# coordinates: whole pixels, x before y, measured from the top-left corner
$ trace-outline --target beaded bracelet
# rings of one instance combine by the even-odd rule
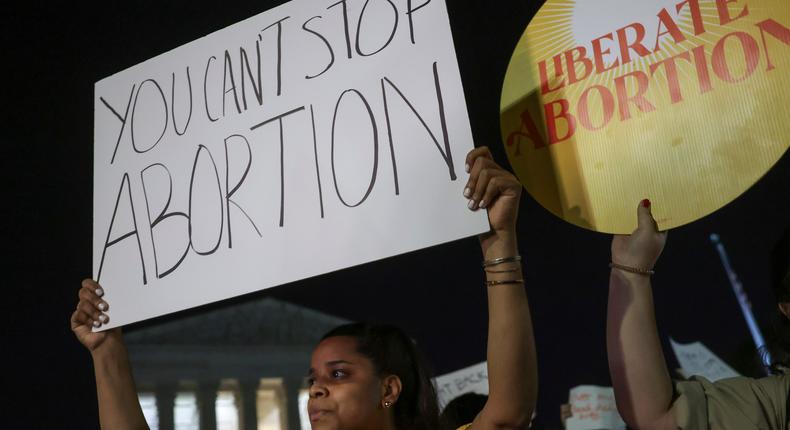
[[[647,269],[639,268],[623,265],[617,263],[611,262],[609,265],[610,268],[614,268],[626,271],[632,273],[650,276],[650,275],[654,275],[655,271],[651,269]]]

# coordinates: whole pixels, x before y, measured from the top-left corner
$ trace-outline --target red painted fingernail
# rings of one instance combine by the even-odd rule
[[[643,199],[641,203],[645,208],[649,208],[651,205],[651,203],[649,199]]]

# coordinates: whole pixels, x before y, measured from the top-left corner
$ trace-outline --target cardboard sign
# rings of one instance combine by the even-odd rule
[[[617,411],[613,389],[609,387],[604,387],[588,385],[581,385],[570,390],[569,401],[572,416],[566,420],[565,425],[566,430],[596,430],[600,429],[611,430],[625,430],[625,424]]]
[[[489,229],[484,211],[470,212],[461,193],[467,178],[463,160],[473,144],[445,3],[441,0],[421,2],[294,0],[180,47],[97,82],[95,86],[94,275],[105,287],[112,327],[141,320],[477,234]]]
[[[738,373],[712,352],[701,342],[696,342],[685,344],[678,343],[670,338],[672,348],[686,378],[696,375],[702,376],[711,381],[740,376]]]
[[[503,87],[501,102],[501,131],[510,163],[530,194],[552,213],[578,226],[607,233],[630,233],[636,228],[636,207],[643,198],[650,198],[654,215],[661,230],[677,227],[703,217],[732,201],[762,177],[790,147],[790,104],[786,103],[790,79],[790,7],[788,0],[668,0],[646,1],[618,0],[547,0],[525,31],[511,59]]]
[[[487,362],[483,362],[478,364],[443,375],[436,377],[434,380],[440,407],[443,408],[453,399],[463,394],[470,393],[475,393],[488,395],[489,391],[487,371]]]

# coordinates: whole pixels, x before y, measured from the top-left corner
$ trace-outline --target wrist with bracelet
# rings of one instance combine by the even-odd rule
[[[510,273],[514,274],[520,270],[521,255],[515,255],[515,256],[495,258],[483,261],[482,266],[483,270],[488,274],[492,273],[497,274]],[[514,284],[523,284],[524,280],[520,278],[515,279],[489,280],[485,281],[485,286],[490,287],[499,285]],[[493,268],[508,263],[518,263],[518,267],[503,268],[505,269]]]
[[[613,269],[618,269],[627,272],[647,276],[651,276],[656,272],[652,269],[648,269],[637,267],[630,266],[617,263],[613,262],[609,262],[609,267]]]

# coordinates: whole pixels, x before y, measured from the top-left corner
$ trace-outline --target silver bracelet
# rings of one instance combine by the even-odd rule
[[[515,256],[507,257],[502,257],[489,260],[483,260],[482,267],[484,268],[505,263],[516,262],[520,262],[522,258],[519,254]]]

